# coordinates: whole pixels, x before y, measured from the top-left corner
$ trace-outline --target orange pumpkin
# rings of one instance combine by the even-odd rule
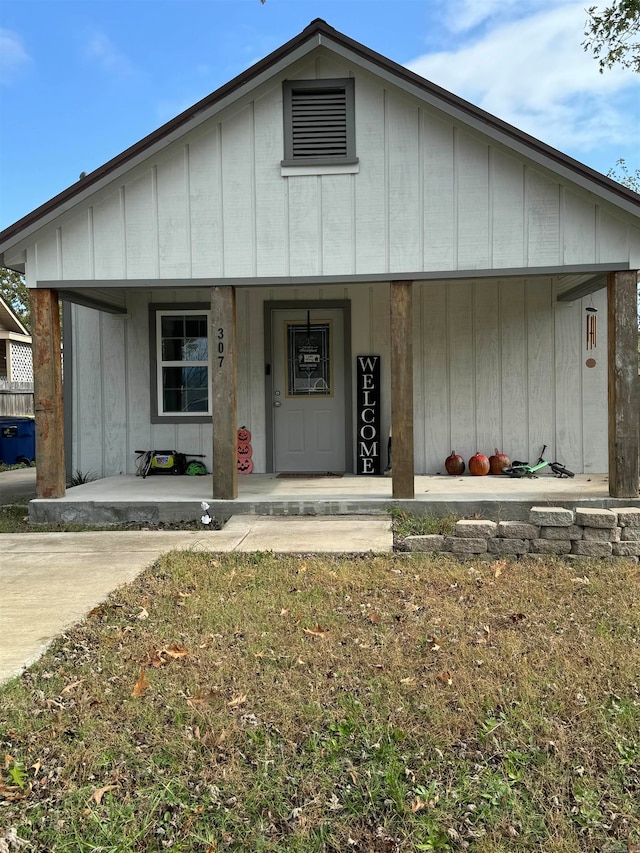
[[[251,458],[244,457],[242,458],[238,458],[237,465],[237,470],[239,474],[250,474],[253,470],[254,464]]]
[[[472,476],[483,476],[488,474],[490,469],[489,459],[484,454],[476,453],[469,461],[469,471]]]

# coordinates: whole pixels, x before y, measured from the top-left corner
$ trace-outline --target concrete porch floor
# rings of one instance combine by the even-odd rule
[[[536,505],[608,507],[640,506],[640,499],[616,499],[609,497],[607,474],[576,475],[572,480],[548,476],[523,480],[492,476],[481,477],[415,476],[415,500],[393,500],[391,478],[348,475],[341,477],[285,479],[273,474],[253,474],[238,477],[239,496],[235,501],[212,500],[213,487],[211,475],[200,477],[157,475],[144,479],[131,475],[114,476],[70,488],[63,499],[34,499],[29,505],[31,520],[35,522],[69,522],[99,524],[138,522],[153,524],[199,519],[202,514],[200,504],[203,500],[210,504],[209,514],[221,519],[242,514],[269,515],[376,515],[395,507],[415,514],[441,516],[453,513],[461,517],[479,516],[496,520],[527,520],[530,506]]]

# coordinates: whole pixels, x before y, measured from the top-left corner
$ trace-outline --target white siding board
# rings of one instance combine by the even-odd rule
[[[286,213],[285,192],[287,183],[280,173],[280,164],[283,152],[282,89],[278,87],[257,100],[255,104],[256,150],[256,211],[257,275],[280,275],[285,269],[286,235]]]
[[[640,228],[628,226],[629,238],[629,259],[630,257],[629,265],[630,269],[640,269]]]
[[[130,301],[131,320],[127,321],[127,399],[129,430],[129,454],[138,449],[157,449],[152,447],[152,436],[150,418],[150,380],[148,306],[152,293],[132,293]]]
[[[560,188],[557,182],[548,179],[533,170],[527,170],[526,176],[527,220],[527,241],[528,249],[527,266],[546,266],[560,263]]]
[[[156,201],[154,191],[154,176],[151,169],[125,186],[126,230],[126,256],[127,278],[132,279],[158,276],[157,221]]]
[[[525,265],[524,234],[524,173],[522,164],[514,158],[495,148],[491,151],[492,162],[491,170],[492,222],[492,260],[494,268],[521,267]]]
[[[79,428],[79,435],[77,449],[77,469],[83,472],[93,472],[103,476],[103,464],[102,449],[104,436],[103,429],[102,385],[101,378],[100,312],[81,307],[78,311],[79,323],[75,343],[79,357],[76,366],[77,370],[74,380],[77,386],[77,413]]]
[[[582,391],[581,382],[584,344],[582,338],[584,312],[580,301],[572,305],[555,307],[554,312],[555,354],[555,449],[552,456],[572,470],[580,470],[582,463],[582,431],[580,427],[582,416]],[[548,442],[551,450],[553,446],[550,435]]]
[[[31,278],[30,266],[27,277],[30,285],[35,283],[38,280],[57,280],[59,277],[59,255],[57,234],[57,230],[54,230],[39,238],[35,246],[35,274],[33,282]]]
[[[355,180],[355,200],[354,219],[356,272],[384,272],[387,268],[387,241],[385,195],[385,149],[379,142],[384,139],[385,113],[384,92],[378,83],[368,76],[364,76],[356,81],[356,151],[360,161],[360,171]]]
[[[416,389],[416,435],[420,437],[424,461],[420,470],[429,473],[444,472],[444,462],[451,450],[451,425],[449,399],[450,395],[447,350],[447,309],[446,284],[420,286],[420,313],[421,339],[416,340],[416,346],[421,362],[421,387]]]
[[[189,228],[188,149],[178,148],[173,155],[160,162],[157,168],[158,243],[159,253],[159,278],[189,277],[191,273]]]
[[[501,390],[501,368],[499,314],[499,287],[497,282],[477,283],[474,288],[475,387],[475,403],[474,407],[476,423],[477,449],[488,456],[502,443]]]
[[[612,261],[617,261],[629,257],[629,231],[623,222],[611,215],[605,210],[600,207],[598,221],[599,244],[598,242],[599,260],[603,264]]]
[[[319,275],[319,178],[315,176],[296,176],[287,178],[288,194],[289,247],[290,264],[289,275]]]
[[[527,333],[525,295],[525,286],[523,280],[512,280],[501,283],[500,335],[502,372],[501,379],[502,438],[500,450],[504,452],[512,459],[527,461],[529,457],[528,371],[527,366]]]
[[[350,63],[337,56],[328,53],[319,56],[316,65],[316,75],[318,79],[337,79],[346,78],[352,76]]]
[[[456,136],[456,145],[458,252],[457,263],[459,269],[476,269],[489,267],[489,198],[488,145],[460,131]]]
[[[475,399],[475,362],[473,342],[473,284],[466,282],[450,282],[447,286],[448,360],[449,370],[449,402],[451,422],[451,446],[466,459],[478,450],[473,407]]]
[[[596,210],[594,204],[587,201],[566,189],[563,194],[563,209],[564,263],[569,264],[589,263],[596,261]]]
[[[222,190],[220,176],[220,160],[219,129],[218,125],[212,125],[205,134],[190,142],[189,153],[190,201],[190,224],[192,273],[194,277],[221,277],[223,272]]]
[[[440,120],[435,115],[427,114],[423,123],[424,135],[422,142],[422,149],[424,180],[424,269],[429,270],[439,270],[454,269],[457,256],[455,218],[456,204],[455,193],[453,128],[450,124]]]
[[[93,205],[93,226],[94,264],[95,278],[100,280],[107,279],[121,279],[126,277],[126,266],[124,260],[124,224],[122,220],[121,201],[121,195],[119,189]]]
[[[527,344],[529,445],[529,461],[535,461],[543,445],[548,444],[550,455],[555,452],[554,417],[554,400],[555,396],[553,314],[551,306],[552,289],[550,280],[533,280],[526,280]]]
[[[352,197],[352,179],[350,175],[339,175],[335,176],[324,176],[321,181],[322,204],[322,271],[324,275],[353,274],[353,265],[354,249],[352,241],[353,232],[351,225],[353,220]]]
[[[419,208],[419,111],[414,105],[390,96],[387,101],[388,170],[389,224],[389,262],[391,271],[416,270],[421,265],[420,249],[420,234],[422,230],[422,212]]]
[[[67,222],[61,230],[62,276],[66,280],[90,279],[94,277],[92,251],[92,237],[90,233],[90,222],[89,211],[85,210],[82,215]]]
[[[101,429],[102,469],[105,474],[124,473],[128,468],[126,435],[127,421],[127,408],[125,374],[125,325],[127,321],[121,316],[102,313],[100,317],[100,364],[99,377],[103,418]]]
[[[253,110],[251,105],[226,121],[222,127],[222,164],[224,217],[223,221],[224,237],[224,276],[249,276],[255,274],[256,263],[254,226],[255,204],[254,192],[255,174],[253,155]]]

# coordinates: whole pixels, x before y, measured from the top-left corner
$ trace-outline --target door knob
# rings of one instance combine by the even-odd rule
[[[281,406],[281,402],[279,401],[274,401],[274,407],[279,407]]]

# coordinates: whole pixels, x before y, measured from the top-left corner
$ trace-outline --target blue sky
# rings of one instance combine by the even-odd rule
[[[620,68],[600,75],[596,61],[581,48],[588,3],[563,0],[268,0],[264,5],[255,0],[4,0],[0,6],[0,228],[7,226],[77,180],[81,171],[90,172],[251,65],[320,17],[342,32],[605,174],[622,157],[631,172],[640,167],[640,77]]]

